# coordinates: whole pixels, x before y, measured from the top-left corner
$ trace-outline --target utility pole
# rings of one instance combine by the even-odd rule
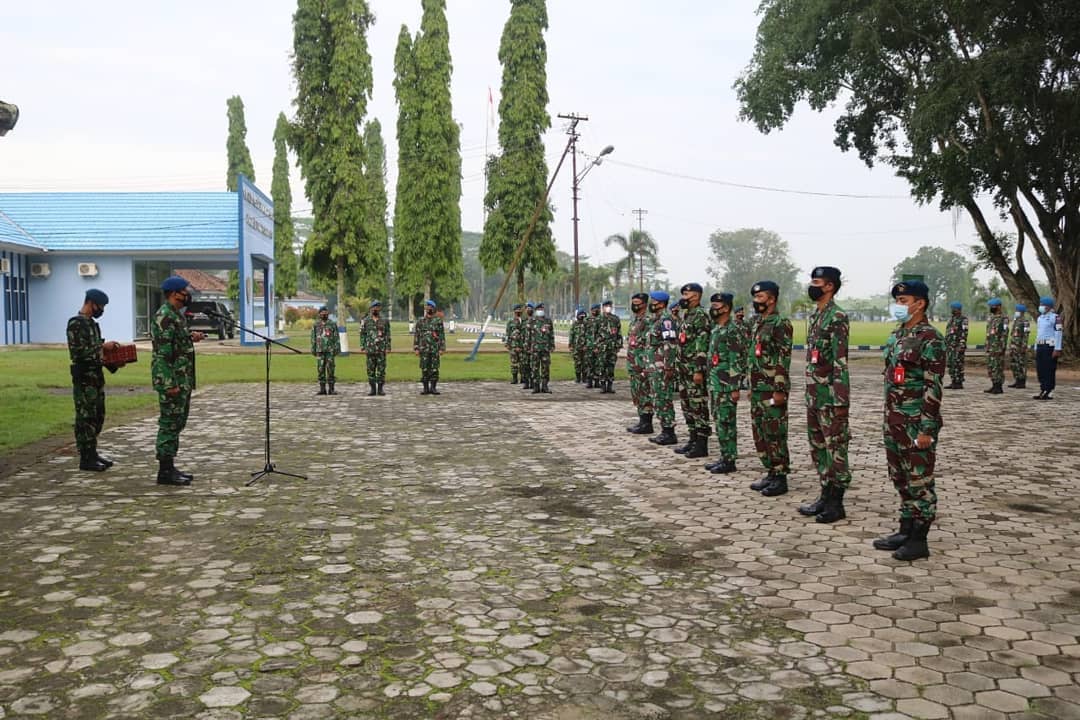
[[[573,273],[573,304],[575,313],[580,300],[579,255],[579,219],[578,212],[579,190],[579,177],[577,169],[577,141],[580,136],[577,131],[577,126],[580,121],[588,121],[588,117],[574,113],[557,115],[558,117],[569,121],[569,126],[567,130],[572,158],[572,184],[573,258],[574,262]]]
[[[640,208],[632,210],[632,213],[638,216],[639,234],[643,232],[643,217],[647,214],[647,210]],[[643,260],[639,253],[638,261],[639,265],[639,292],[643,292]]]

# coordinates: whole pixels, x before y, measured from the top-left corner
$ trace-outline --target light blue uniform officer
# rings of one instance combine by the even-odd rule
[[[1050,400],[1056,385],[1056,374],[1058,359],[1061,354],[1063,338],[1063,322],[1061,316],[1054,311],[1054,302],[1052,297],[1042,297],[1038,308],[1037,331],[1035,346],[1035,360],[1037,373],[1040,384],[1040,393],[1033,398],[1039,400]]]

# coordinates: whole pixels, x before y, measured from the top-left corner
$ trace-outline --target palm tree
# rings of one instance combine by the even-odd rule
[[[625,270],[629,279],[628,285],[632,283],[635,265],[637,266],[639,283],[639,293],[644,287],[644,265],[646,261],[657,264],[658,247],[656,241],[647,231],[639,230],[631,230],[630,235],[614,234],[605,239],[605,246],[617,245],[626,255],[616,263],[614,270],[616,278]]]

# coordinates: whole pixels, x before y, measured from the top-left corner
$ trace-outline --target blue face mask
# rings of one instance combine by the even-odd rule
[[[1038,309],[1040,315],[1045,314],[1049,311],[1048,307],[1044,305],[1040,305]]]
[[[906,322],[910,317],[909,306],[896,303],[891,303],[889,307],[889,313],[894,319],[900,322]]]

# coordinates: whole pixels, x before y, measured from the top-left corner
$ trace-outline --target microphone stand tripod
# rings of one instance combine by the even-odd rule
[[[265,439],[264,466],[262,470],[251,473],[251,478],[245,485],[250,486],[267,475],[275,474],[298,479],[307,479],[307,476],[285,472],[277,469],[271,460],[270,425],[270,373],[271,351],[272,345],[277,345],[297,354],[303,354],[302,351],[258,332],[254,329],[245,327],[233,319],[211,311],[207,314],[230,324],[237,330],[248,333],[262,339],[265,347]]]

